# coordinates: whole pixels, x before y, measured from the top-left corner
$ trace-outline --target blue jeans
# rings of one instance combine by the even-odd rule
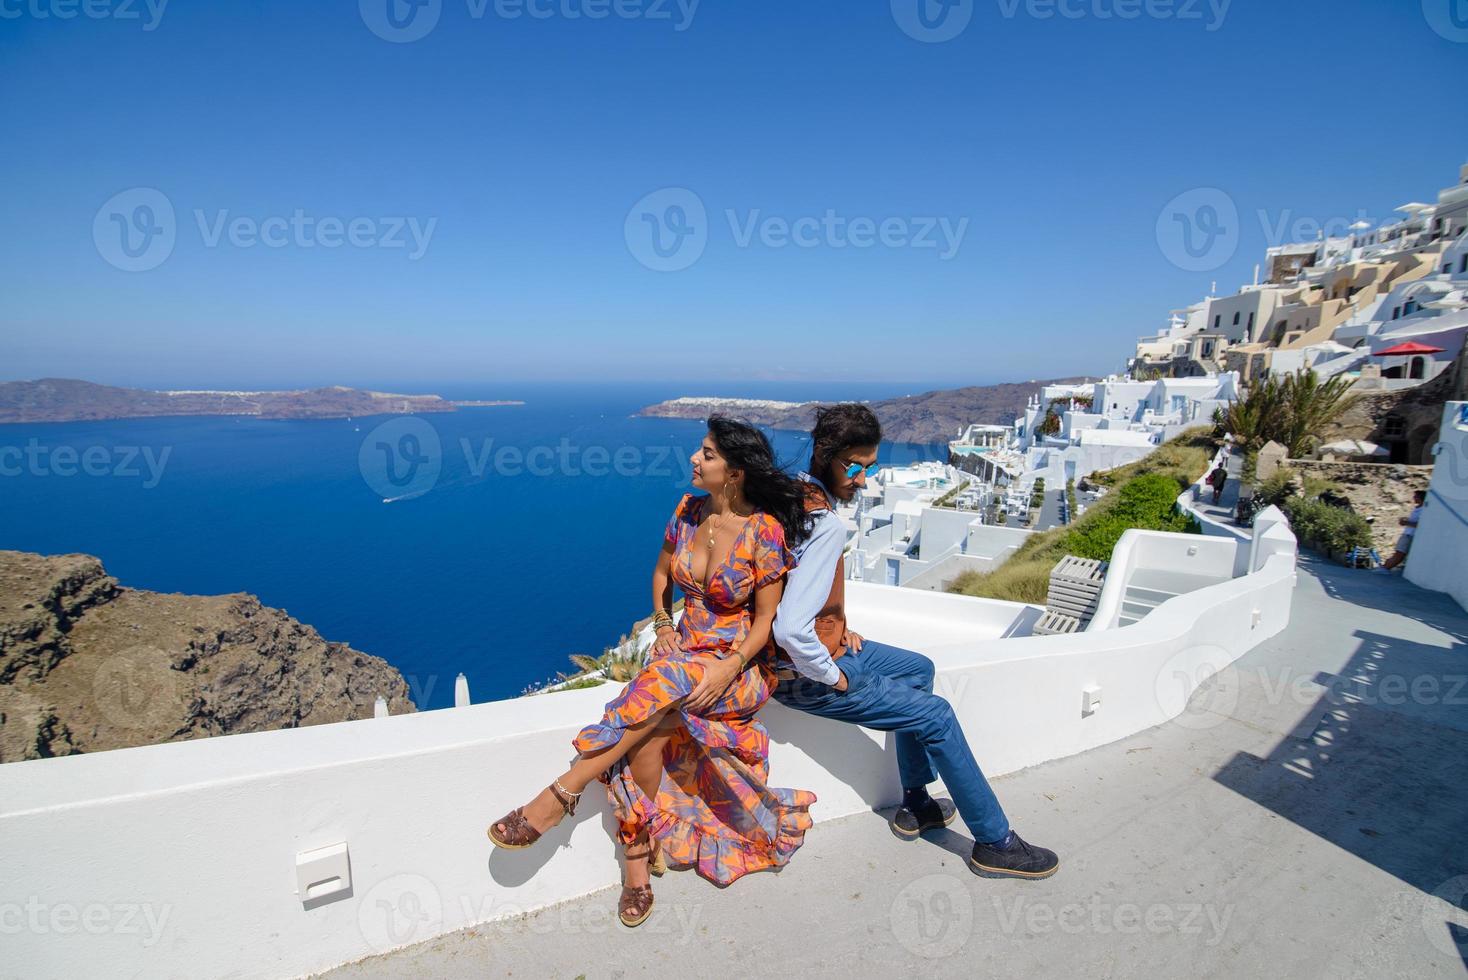
[[[922,788],[935,779],[934,766],[952,796],[958,812],[976,841],[986,843],[1002,840],[1010,830],[1007,818],[973,755],[950,703],[933,692],[934,664],[920,654],[865,639],[860,653],[848,653],[836,662],[848,679],[846,692],[802,677],[779,682],[772,696],[790,708],[884,732],[895,732],[899,771],[904,789]]]

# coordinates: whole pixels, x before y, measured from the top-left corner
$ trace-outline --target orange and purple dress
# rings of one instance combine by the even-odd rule
[[[677,708],[681,723],[665,747],[660,789],[652,800],[638,787],[625,760],[617,762],[604,777],[619,826],[619,838],[626,844],[637,839],[644,828],[657,838],[670,865],[695,868],[700,875],[723,886],[747,873],[785,865],[812,824],[807,809],[817,800],[812,792],[768,787],[769,734],[755,716],[775,687],[769,646],[731,683],[718,702],[699,714]],[[682,650],[651,660],[618,697],[608,704],[602,721],[583,729],[572,743],[580,753],[592,752],[615,744],[626,730],[687,696],[703,676],[704,666],[696,658],[711,654],[721,658],[736,654],[751,628],[755,588],[778,579],[795,564],[778,520],[760,511],[750,517],[725,562],[710,571],[707,592],[691,572],[696,533],[709,497],[685,494],[668,525],[664,540],[673,546],[672,578],[685,595],[685,608],[677,629]]]

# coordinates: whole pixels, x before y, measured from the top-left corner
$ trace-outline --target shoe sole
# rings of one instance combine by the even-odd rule
[[[988,867],[970,858],[968,863],[972,871],[980,877],[996,879],[1001,878],[1017,878],[1029,880],[1038,880],[1050,877],[1058,871],[1060,866],[1059,862],[1048,870],[1036,872],[1025,872],[1021,871]]]
[[[518,845],[508,843],[497,837],[491,827],[487,832],[487,836],[496,847],[508,850],[514,850],[527,849],[535,843]]]
[[[625,927],[634,928],[640,925],[648,919],[655,907],[655,901],[641,917],[634,919],[629,919],[623,916],[619,912],[619,920]]]
[[[916,839],[923,833],[929,830],[939,829],[951,825],[957,817],[956,810],[940,823],[924,825],[913,831],[907,831],[898,826],[894,821],[889,821],[889,826],[895,834],[905,839]]]

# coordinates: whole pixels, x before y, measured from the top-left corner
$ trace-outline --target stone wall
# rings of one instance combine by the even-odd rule
[[[1329,480],[1349,499],[1354,510],[1372,522],[1374,546],[1383,558],[1390,555],[1401,528],[1399,520],[1409,514],[1413,506],[1412,495],[1415,490],[1427,490],[1432,474],[1432,466],[1413,466],[1396,464],[1337,462],[1291,459],[1284,464],[1298,475]]]
[[[1444,403],[1452,398],[1464,380],[1461,356],[1458,362],[1437,377],[1419,386],[1398,391],[1364,394],[1338,422],[1326,427],[1320,435],[1320,444],[1346,439],[1368,440],[1393,450],[1393,462],[1417,465],[1431,465],[1431,448],[1436,443]]]

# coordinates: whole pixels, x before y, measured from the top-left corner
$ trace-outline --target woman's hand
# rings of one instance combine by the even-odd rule
[[[864,638],[859,634],[853,630],[847,629],[843,636],[843,643],[852,653],[858,653],[861,651]]]
[[[708,709],[720,699],[734,679],[738,676],[742,668],[742,662],[738,652],[722,659],[709,655],[700,657],[696,660],[707,665],[703,676],[685,701],[684,709],[697,713]]]
[[[657,657],[666,657],[681,651],[681,645],[677,630],[671,627],[665,627],[658,630],[651,649],[653,655]]]

